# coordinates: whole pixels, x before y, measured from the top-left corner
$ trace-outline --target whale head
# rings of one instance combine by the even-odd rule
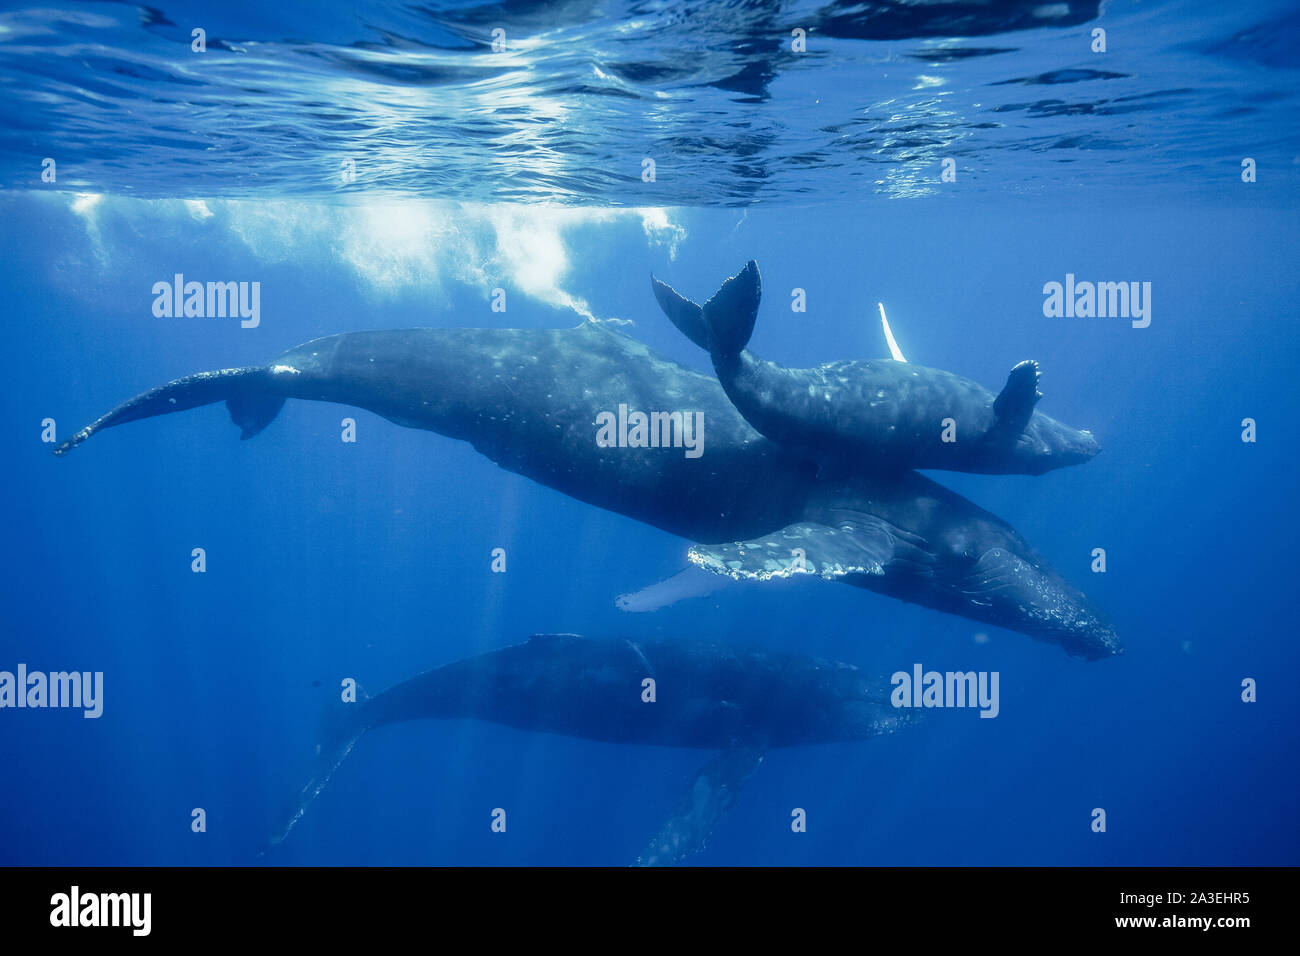
[[[914,489],[933,488],[936,497],[916,496],[925,520],[911,514],[905,528],[894,515],[891,520],[842,507],[826,508],[817,517],[840,532],[829,542],[837,549],[833,554],[851,556],[837,563],[846,582],[907,601],[1018,632],[1060,646],[1071,656],[1094,661],[1122,653],[1122,644],[1114,627],[1084,593],[1073,586],[1004,521],[927,482]],[[825,545],[815,552],[813,542],[797,541],[811,559],[815,554],[826,564]]]
[[[965,601],[964,613],[1060,646],[1072,657],[1094,660],[1122,654],[1122,644],[1113,626],[1085,595],[1035,556],[1021,556],[1001,547],[995,547],[979,555],[955,583],[955,589]]]
[[[1084,463],[1097,455],[1102,448],[1091,432],[1085,429],[1076,429],[1041,413],[1036,413],[1016,440],[1014,456],[1024,474],[1041,475],[1058,468]]]

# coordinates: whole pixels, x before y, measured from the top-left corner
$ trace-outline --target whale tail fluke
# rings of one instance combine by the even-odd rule
[[[275,417],[284,401],[284,396],[275,393],[271,387],[272,373],[262,366],[205,372],[179,379],[145,392],[118,406],[54,448],[54,455],[62,456],[101,430],[132,421],[186,410],[226,400],[233,421],[242,428],[242,438],[249,438],[261,431]]]
[[[751,259],[738,274],[726,280],[718,291],[702,307],[677,293],[673,288],[652,276],[652,287],[657,301],[672,323],[698,346],[707,350],[715,357],[728,357],[736,355],[746,347],[752,335],[761,296],[761,280],[756,262]]]
[[[673,288],[652,275],[651,279],[653,292],[661,308],[672,323],[698,347],[707,351],[709,347],[709,338],[704,322],[701,307],[696,303],[682,296]]]
[[[702,309],[703,319],[709,334],[711,354],[727,357],[736,355],[747,346],[753,331],[761,295],[761,280],[756,262],[751,259],[740,272],[727,280]]]

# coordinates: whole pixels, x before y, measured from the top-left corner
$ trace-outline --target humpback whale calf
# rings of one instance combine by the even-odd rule
[[[788,369],[756,357],[746,347],[752,334],[761,295],[761,279],[753,259],[701,307],[652,275],[652,289],[664,313],[692,342],[709,352],[718,378],[734,406],[755,429],[772,440],[795,447],[818,460],[877,470],[923,468],[995,474],[1038,474],[1091,459],[1100,449],[1090,432],[1071,428],[1037,411],[1039,369],[1034,361],[1021,362],[1012,369],[1003,390],[996,396],[978,384],[948,372],[894,360],[836,362],[809,369]],[[943,440],[946,427],[954,440]]]
[[[262,366],[200,373],[154,388],[119,406],[56,447],[61,456],[102,430],[133,421],[223,401],[246,439],[264,430],[288,398],[333,402],[369,410],[396,423],[464,440],[502,467],[577,499],[697,542],[689,557],[709,570],[740,579],[809,572],[1059,644],[1073,656],[1094,659],[1120,653],[1119,639],[1106,620],[1005,522],[914,471],[837,474],[758,434],[735,410],[715,378],[687,369],[599,321],[564,330],[416,329],[342,333],[306,342]],[[623,405],[637,412],[683,412],[678,421],[703,415],[702,455],[693,458],[674,447],[608,447],[597,442],[597,419]]]
[[[388,724],[421,719],[478,719],[512,727],[599,741],[721,751],[697,776],[678,807],[638,860],[641,865],[671,864],[701,849],[714,825],[770,749],[822,743],[856,741],[894,732],[913,722],[909,712],[891,706],[889,684],[847,664],[798,655],[738,649],[705,641],[647,641],[590,639],[566,634],[532,636],[529,641],[439,667],[354,704],[338,704],[337,728],[319,745],[320,771],[302,791],[292,816],[271,843],[282,843],[364,733]],[[649,681],[653,681],[654,700],[647,700]]]

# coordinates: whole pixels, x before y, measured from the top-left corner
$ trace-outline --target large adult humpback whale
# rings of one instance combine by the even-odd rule
[[[798,655],[739,649],[705,641],[592,640],[574,635],[534,635],[529,641],[438,667],[355,704],[337,704],[336,728],[319,746],[320,770],[302,791],[290,819],[271,842],[282,843],[364,733],[385,725],[420,719],[478,719],[516,728],[608,742],[717,750],[722,753],[699,772],[675,812],[639,859],[641,865],[671,864],[701,849],[713,826],[770,749],[824,743],[863,740],[897,731],[912,722],[911,712],[891,707],[889,683],[847,664]]]
[[[122,404],[54,449],[60,456],[106,427],[223,401],[246,439],[266,428],[287,398],[334,402],[370,410],[394,422],[465,440],[500,466],[580,500],[628,516],[699,543],[690,557],[707,568],[741,579],[809,572],[1060,644],[1072,655],[1092,659],[1119,653],[1120,643],[1109,623],[1005,522],[913,471],[883,474],[835,474],[758,434],[739,415],[714,378],[685,369],[603,323],[587,322],[569,330],[418,329],[345,333],[309,341],[263,366],[200,373],[157,387]],[[702,414],[704,453],[695,459],[672,447],[605,447],[597,441],[597,419],[622,407],[635,410]]]
[[[750,424],[768,438],[798,449],[818,460],[873,470],[927,468],[996,474],[1038,474],[1091,459],[1100,449],[1090,432],[1075,429],[1037,411],[1038,364],[1028,360],[1013,367],[1001,393],[995,396],[978,384],[949,372],[894,360],[836,362],[809,369],[789,369],[755,357],[748,349],[761,296],[761,280],[754,260],[729,280],[702,307],[652,276],[652,289],[665,314],[693,343],[709,351],[717,376],[731,401]]]

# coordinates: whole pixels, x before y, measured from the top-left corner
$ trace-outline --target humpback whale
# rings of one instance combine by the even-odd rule
[[[571,634],[535,635],[526,642],[465,659],[431,670],[358,703],[336,705],[336,728],[319,744],[320,771],[303,789],[288,823],[271,840],[281,844],[363,735],[386,724],[423,719],[477,719],[529,730],[599,741],[721,751],[697,775],[680,804],[637,861],[642,865],[672,864],[701,849],[716,822],[770,749],[866,739],[897,731],[914,721],[909,711],[892,708],[888,683],[847,664],[797,655],[734,648],[706,641],[590,639]],[[654,681],[654,700],[647,700],[646,679]]]
[[[1073,428],[1034,410],[1039,398],[1039,368],[1032,360],[1013,367],[1003,389],[996,397],[980,385],[949,372],[894,360],[835,362],[809,369],[789,369],[759,358],[747,350],[762,293],[758,265],[752,260],[701,307],[652,275],[652,289],[664,313],[692,342],[708,351],[720,382],[735,407],[756,430],[774,441],[796,448],[818,461],[874,470],[924,468],[995,474],[1037,474],[1086,461],[1100,451],[1091,433]],[[951,440],[944,441],[946,419],[952,419]]]
[[[589,504],[625,515],[695,542],[689,558],[701,566],[737,579],[811,573],[1060,644],[1072,656],[1094,659],[1120,653],[1120,643],[1111,625],[1005,522],[914,471],[838,474],[820,469],[803,455],[759,435],[737,412],[716,380],[666,359],[605,323],[589,321],[566,330],[415,329],[342,333],[301,344],[263,366],[198,373],[152,389],[115,408],[59,445],[54,454],[63,455],[105,428],[223,401],[246,439],[266,429],[288,397],[364,408],[397,423],[466,441],[502,467]],[[602,412],[622,406],[641,411],[675,409],[702,414],[707,438],[697,459],[669,447],[601,447],[595,423]]]

